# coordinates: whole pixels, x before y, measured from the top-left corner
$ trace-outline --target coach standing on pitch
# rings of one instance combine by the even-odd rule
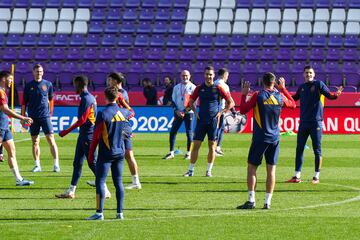
[[[35,161],[35,165],[31,172],[41,172],[40,157],[40,140],[39,136],[40,128],[41,127],[46,137],[47,141],[50,146],[50,150],[54,161],[54,165],[53,172],[60,172],[58,152],[58,149],[55,141],[53,129],[50,119],[51,114],[52,115],[54,107],[53,98],[53,87],[51,82],[44,79],[43,78],[44,71],[42,65],[36,64],[33,69],[34,80],[26,84],[24,90],[22,110],[22,115],[24,115],[27,107],[28,109],[28,116],[33,119],[33,123],[30,127],[30,132],[32,140],[32,147],[33,157]]]

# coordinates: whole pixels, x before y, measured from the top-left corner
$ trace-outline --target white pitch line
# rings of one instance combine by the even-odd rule
[[[24,138],[26,139],[15,140],[14,143],[22,142],[32,140],[32,138]],[[46,137],[42,135],[38,137],[40,137],[41,138]]]
[[[270,213],[277,212],[294,210],[301,209],[309,209],[322,207],[329,206],[334,206],[342,204],[350,203],[351,202],[360,201],[360,188],[345,185],[337,184],[322,183],[322,185],[326,185],[340,187],[353,190],[359,191],[359,195],[355,197],[336,202],[322,203],[308,206],[304,206],[282,209],[260,210],[261,209],[253,210],[238,210],[234,209],[233,212],[214,213],[208,214],[201,214],[185,215],[162,217],[147,217],[133,218],[127,219],[126,217],[123,221],[139,221],[144,220],[171,219],[189,218],[196,217],[206,217],[221,216],[242,215],[254,213],[256,214],[263,213]],[[7,222],[1,223],[1,225],[31,225],[38,224],[39,221],[35,222],[17,222],[13,223]],[[41,222],[41,224],[48,224],[61,223],[63,220],[52,220],[54,221]],[[120,220],[114,219],[106,219],[105,222],[117,222]],[[81,220],[67,220],[66,223],[76,223]],[[86,222],[88,221],[83,221]]]

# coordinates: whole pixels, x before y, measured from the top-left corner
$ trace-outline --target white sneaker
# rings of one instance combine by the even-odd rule
[[[95,187],[96,187],[95,181],[88,180],[88,181],[85,182],[90,186]]]
[[[117,213],[116,215],[116,219],[120,219],[120,220],[124,219],[123,213]]]
[[[190,160],[191,158],[191,154],[186,153],[184,157],[185,160]]]
[[[16,186],[28,186],[34,184],[34,181],[31,181],[29,180],[24,179],[20,181],[16,181]]]
[[[60,172],[60,167],[55,165],[53,169],[53,172]]]
[[[42,170],[40,166],[35,165],[33,169],[30,171],[35,172],[41,172]]]
[[[91,216],[85,219],[88,220],[104,220],[104,218],[103,214],[96,213]]]
[[[138,184],[133,184],[133,183],[125,187],[125,189],[141,189],[142,187],[140,183]]]
[[[174,158],[174,154],[169,153],[162,158],[163,159],[167,159],[165,160],[172,159]]]
[[[54,195],[58,198],[67,198],[74,199],[75,197],[75,192],[70,190],[69,188],[66,192],[65,190],[65,193],[60,194],[56,194]]]

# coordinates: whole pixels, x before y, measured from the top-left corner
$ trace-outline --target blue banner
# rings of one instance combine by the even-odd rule
[[[173,120],[173,109],[170,107],[145,107],[133,107],[135,113],[135,117],[130,120],[132,126],[133,132],[169,132],[171,128]],[[51,120],[55,132],[58,132],[67,128],[77,121],[77,107],[55,107],[54,115],[52,116]],[[180,127],[179,132],[185,132],[184,124]],[[98,111],[104,108],[102,107],[98,107]]]

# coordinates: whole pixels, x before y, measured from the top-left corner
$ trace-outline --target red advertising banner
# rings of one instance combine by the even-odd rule
[[[329,106],[333,107],[338,106],[345,107],[360,106],[360,93],[344,93],[336,100],[325,100],[325,106]],[[80,96],[74,93],[76,92],[67,91],[55,92],[55,106],[77,106],[80,100]],[[132,92],[128,92],[131,106],[144,106],[146,102],[142,92]],[[105,101],[104,96],[102,91],[95,91],[91,93],[97,98],[98,105],[105,105]],[[232,96],[237,106],[240,104],[240,100],[241,94],[240,92],[231,92]],[[163,92],[158,91],[158,104],[162,105]],[[19,98],[22,99],[22,91],[19,91]],[[299,104],[299,101],[296,103]]]
[[[324,109],[323,133],[328,134],[360,134],[360,108],[342,107],[328,107]],[[284,108],[281,114],[280,124],[280,128],[281,132],[292,131],[297,133],[299,125],[300,119],[299,114],[300,108],[290,109]],[[241,132],[246,133],[252,132],[252,127],[253,113],[251,110],[247,115],[247,120],[245,126]]]

